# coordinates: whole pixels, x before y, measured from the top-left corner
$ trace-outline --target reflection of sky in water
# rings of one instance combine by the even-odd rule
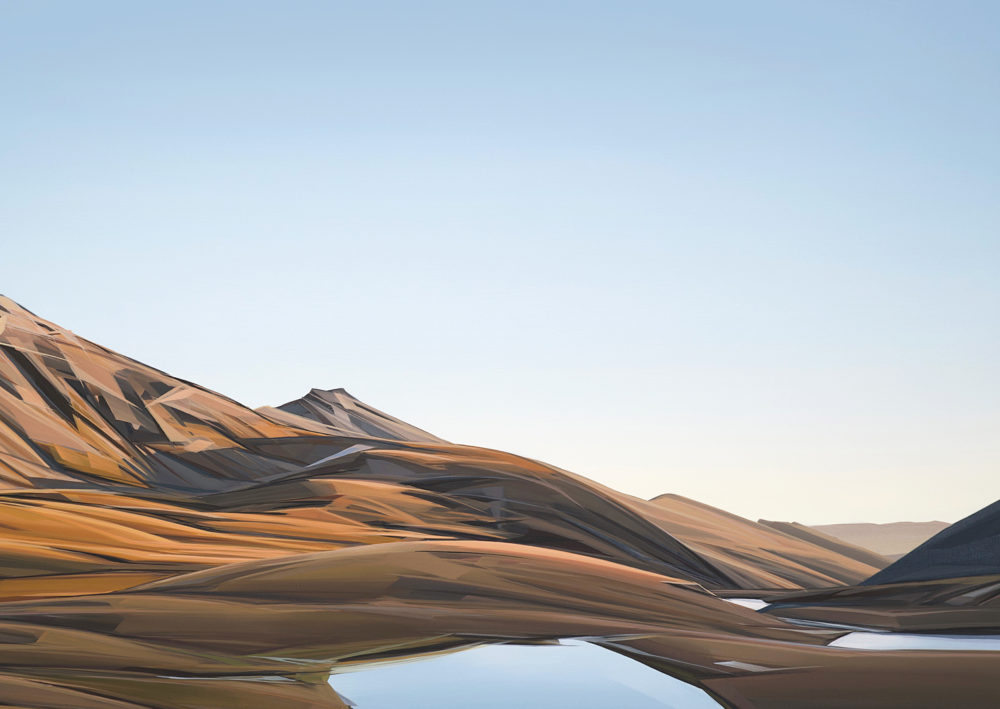
[[[383,665],[331,676],[331,685],[359,709],[553,709],[560,707],[579,709],[718,709],[719,705],[701,690],[616,653],[585,642],[568,640],[557,646],[526,646],[504,645],[485,646],[425,660]]]
[[[738,605],[754,610],[760,610],[767,607],[768,603],[760,599],[752,598],[725,598],[726,601]]]
[[[851,632],[829,643],[831,647],[874,650],[957,650],[1000,651],[1000,636],[966,635],[939,635],[869,632]]]

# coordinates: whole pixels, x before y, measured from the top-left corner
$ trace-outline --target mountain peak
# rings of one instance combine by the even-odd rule
[[[314,388],[301,398],[275,407],[262,407],[259,412],[271,418],[295,425],[303,426],[301,418],[318,423],[342,435],[372,437],[384,439],[433,443],[444,443],[442,439],[364,403],[349,393],[345,388],[341,387],[327,390]]]
[[[6,339],[13,336],[14,330],[37,336],[49,336],[56,334],[76,338],[73,334],[53,323],[41,318],[34,313],[7,296],[0,295],[0,339]]]

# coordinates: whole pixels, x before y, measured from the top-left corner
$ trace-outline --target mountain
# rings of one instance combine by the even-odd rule
[[[230,399],[99,347],[5,299],[0,300],[0,481],[7,493],[0,496],[19,544],[44,538],[47,559],[31,576],[47,571],[89,573],[120,568],[122,559],[139,559],[163,572],[233,560],[352,544],[403,539],[499,539],[583,553],[690,578],[716,587],[734,585],[726,575],[593,482],[542,464],[502,452],[438,442],[398,441],[398,435],[418,430],[338,393],[313,393],[278,414],[255,412]],[[0,552],[0,564],[17,569],[31,568],[22,545]],[[263,538],[247,534],[253,530],[269,535]]]
[[[898,560],[858,584],[835,588],[781,592],[768,595],[768,612],[801,622],[835,624],[843,626],[868,628],[882,632],[1000,634],[1000,502],[996,502],[941,531]]]
[[[906,582],[1000,574],[1000,500],[947,527],[889,566],[865,581],[863,585],[876,585]]]
[[[180,571],[213,563],[342,545],[406,539],[465,539],[502,540],[586,554],[696,581],[712,588],[794,588],[858,581],[876,569],[787,537],[780,542],[794,547],[794,558],[785,562],[769,551],[764,564],[740,559],[700,536],[706,527],[717,541],[733,534],[732,525],[752,524],[717,512],[689,526],[691,504],[671,511],[622,494],[557,468],[502,452],[452,444],[368,406],[341,390],[315,391],[280,407],[251,410],[228,398],[99,347],[5,299],[0,304],[4,318],[0,341],[0,452],[7,492],[0,505],[17,506],[17,539],[28,540],[39,532],[31,525],[44,516],[65,533],[65,540],[48,530],[50,562],[61,571],[92,574],[108,568],[120,569],[115,539],[125,538],[129,556],[143,559],[142,573],[165,572],[168,560]],[[265,522],[276,536],[262,540],[246,534]],[[8,567],[27,568],[19,549],[9,551]],[[147,535],[140,551],[124,529]],[[93,510],[94,499],[103,500],[99,514]]]
[[[696,584],[581,555],[498,542],[420,541],[370,545],[226,565],[98,596],[41,599],[0,605],[0,696],[21,706],[106,709],[170,708],[332,708],[348,706],[316,678],[329,671],[489,642],[542,642],[559,637],[585,637],[626,656],[703,687],[725,707],[737,709],[837,709],[860,706],[882,709],[939,709],[960,691],[963,707],[993,707],[999,698],[995,654],[856,650],[827,646],[845,633],[835,629],[797,625],[720,600]]]
[[[665,530],[738,581],[745,588],[791,588],[797,586],[808,588],[858,583],[889,563],[887,559],[863,549],[814,535],[806,535],[777,527],[774,523],[758,523],[678,495],[666,494],[650,500],[656,509],[645,513]]]
[[[830,624],[853,614],[880,628],[912,616],[920,628],[991,627],[993,594],[955,582],[854,586],[882,561],[848,545],[786,532],[672,495],[642,501],[550,465],[508,453],[447,442],[357,401],[343,390],[314,390],[296,402],[256,410],[85,340],[6,299],[0,299],[0,704],[38,709],[342,708],[350,705],[326,683],[335,670],[489,643],[542,643],[582,637],[702,688],[726,707],[822,709],[849,706],[913,709],[947,706],[961,688],[964,707],[1000,705],[992,654],[882,652],[828,646],[846,633]],[[773,609],[758,613],[723,598],[751,594],[773,596]],[[974,523],[972,536],[990,536]],[[858,596],[875,602],[852,606]]]
[[[0,486],[7,489],[100,488],[123,490],[154,489],[191,493],[225,489],[238,483],[286,474],[299,466],[272,454],[270,448],[282,440],[315,435],[311,431],[275,422],[225,397],[95,345],[54,324],[40,318],[6,298],[0,297]]]
[[[280,420],[297,427],[312,428],[302,418],[323,424],[317,431],[322,432],[336,431],[344,436],[359,435],[402,441],[437,443],[448,443],[442,439],[376,409],[358,400],[342,388],[330,390],[313,389],[305,396],[277,407],[260,407],[257,411],[273,420]]]
[[[937,521],[929,522],[901,522],[881,524],[862,523],[848,524],[813,525],[812,529],[856,546],[868,549],[894,560],[909,552],[947,527],[948,523]]]

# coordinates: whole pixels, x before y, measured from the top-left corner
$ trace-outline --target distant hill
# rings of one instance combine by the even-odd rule
[[[937,521],[928,522],[900,522],[881,524],[866,523],[819,525],[811,525],[812,529],[850,544],[866,548],[894,560],[911,551],[947,527],[948,523]]]
[[[342,389],[316,390],[283,405],[252,410],[231,399],[96,345],[0,296],[0,519],[0,599],[40,597],[87,577],[90,590],[112,591],[170,575],[254,559],[396,541],[496,541],[593,557],[717,589],[800,589],[857,583],[884,566],[785,535],[690,500],[667,496],[652,503],[615,491],[567,471],[507,453],[453,444],[363,403]],[[28,579],[12,585],[6,575]]]
[[[863,585],[893,584],[905,582],[992,575],[1000,574],[1000,500],[946,528],[889,566],[865,581]]]
[[[1000,503],[950,528],[881,573],[886,558],[792,522],[761,524],[674,494],[643,501],[551,465],[500,451],[449,443],[359,401],[341,389],[313,390],[287,405],[255,409],[92,343],[0,296],[0,704],[38,709],[243,708],[348,708],[325,681],[332,669],[493,643],[548,642],[583,637],[705,689],[729,707],[936,709],[959,702],[970,709],[1000,707],[994,653],[876,652],[829,645],[844,634],[830,624],[892,629],[1000,631]],[[984,573],[990,577],[905,588],[856,585]],[[762,613],[725,600],[763,596],[769,605]],[[164,337],[185,337],[182,323],[171,323]],[[167,327],[153,320],[135,326]]]
[[[762,525],[848,557],[879,568],[883,568],[888,565],[891,559],[860,545],[856,545],[808,526],[793,522],[783,522],[771,521],[760,519],[757,524]]]
[[[652,499],[643,513],[646,517],[735,580],[744,588],[788,588],[799,585],[807,588],[857,583],[888,564],[889,560],[869,551],[814,533],[807,535],[756,522],[676,494],[665,494]]]

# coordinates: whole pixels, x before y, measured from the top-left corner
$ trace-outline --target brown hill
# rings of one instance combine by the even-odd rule
[[[853,559],[836,555],[787,538],[797,552],[784,568],[772,552],[757,570],[754,557],[735,561],[697,535],[681,509],[671,513],[551,466],[497,451],[453,445],[359,402],[342,390],[317,391],[278,409],[253,411],[232,400],[88,342],[4,299],[0,303],[3,325],[0,336],[0,455],[10,531],[0,548],[0,562],[17,569],[17,579],[0,580],[14,593],[37,594],[46,585],[70,588],[69,580],[30,578],[115,570],[117,582],[132,583],[128,574],[174,573],[231,561],[358,544],[411,539],[465,539],[502,540],[581,553],[693,580],[712,588],[820,586],[855,580],[872,572]],[[716,514],[702,520],[722,539],[737,518]],[[87,582],[106,589],[112,580],[89,576]]]
[[[0,486],[9,489],[68,487],[72,488],[155,489],[192,493],[223,489],[240,482],[265,478],[295,470],[298,466],[262,451],[261,446],[288,438],[315,436],[311,431],[277,423],[225,397],[100,347],[30,313],[9,299],[0,297]]]
[[[313,389],[305,396],[277,407],[261,407],[256,410],[271,419],[286,422],[293,426],[311,428],[302,418],[323,424],[317,431],[330,434],[331,429],[345,436],[358,435],[404,441],[443,443],[447,442],[425,431],[376,409],[358,400],[342,388],[330,390]]]
[[[325,682],[332,667],[380,658],[395,658],[489,642],[537,641],[583,636],[707,689],[727,707],[854,707],[874,695],[884,707],[943,707],[955,691],[947,680],[961,673],[964,706],[997,706],[995,666],[983,653],[878,653],[826,647],[843,631],[799,625],[725,602],[715,594],[759,588],[796,590],[799,617],[821,622],[839,589],[804,592],[803,587],[838,585],[868,574],[870,565],[854,551],[789,535],[677,496],[641,501],[555,467],[499,451],[450,444],[360,403],[341,390],[312,392],[297,402],[258,411],[84,340],[2,298],[0,303],[0,704],[38,709],[318,708],[347,706]],[[954,598],[938,609],[922,589],[923,618],[956,617]],[[906,589],[890,597],[905,606]]]
[[[889,567],[865,581],[863,585],[892,584],[989,575],[1000,575],[1000,501],[993,503],[944,529],[896,561]]]
[[[321,681],[331,668],[456,649],[484,642],[542,641],[562,637],[584,637],[708,690],[725,707],[740,709],[783,707],[811,709],[869,706],[881,709],[937,709],[960,688],[964,706],[987,708],[1000,701],[993,653],[873,651],[826,647],[845,631],[791,624],[774,615],[754,612],[723,601],[690,582],[576,554],[498,542],[422,541],[365,546],[228,565],[100,596],[34,600],[0,605],[0,695],[23,706],[106,709],[287,706],[296,709],[347,706]]]
[[[795,523],[771,521],[760,519],[758,523],[785,534],[799,538],[812,544],[826,548],[876,568],[882,568],[889,564],[889,558],[861,546],[854,545],[819,531],[815,528]]]
[[[813,529],[851,544],[868,549],[892,559],[897,559],[920,545],[947,527],[948,523],[937,521],[929,522],[901,522],[880,524],[864,523],[820,525],[812,525]]]
[[[889,564],[887,559],[850,545],[833,543],[817,536],[810,538],[762,523],[758,523],[678,495],[666,494],[650,500],[656,509],[646,514],[665,530],[738,581],[745,588],[811,588],[857,583]]]

